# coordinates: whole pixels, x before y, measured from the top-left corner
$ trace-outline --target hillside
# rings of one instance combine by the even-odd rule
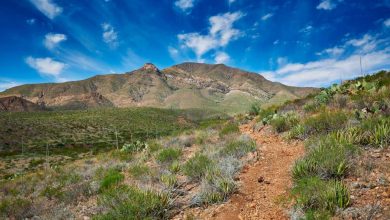
[[[10,96],[6,97],[0,98],[0,111],[21,112],[41,111],[45,109],[45,107],[38,104],[24,99],[20,97],[13,96]]]
[[[295,143],[306,144],[305,153],[288,168],[291,172],[289,176],[293,184],[283,188],[289,191],[289,196],[296,204],[285,211],[291,219],[390,219],[390,162],[390,72],[386,71],[381,72],[352,80],[346,81],[339,85],[335,84],[307,98],[286,103],[280,106],[251,112],[254,117],[251,132],[253,136],[261,135],[267,128],[272,128],[273,132],[286,140],[280,142],[272,149],[276,151],[288,141],[288,149],[293,148]],[[278,181],[283,175],[273,176],[271,181]],[[272,156],[273,152],[267,154],[266,148],[263,152],[265,158]],[[265,199],[261,199],[255,202],[259,203]],[[283,160],[282,155],[278,160]],[[277,169],[272,167],[268,170]],[[268,174],[263,172],[264,177]],[[259,140],[267,139],[263,137]]]
[[[160,70],[152,64],[146,64],[138,70],[122,74],[99,75],[85,80],[71,82],[23,85],[12,88],[0,93],[0,97],[13,96],[21,96],[34,103],[43,103],[48,107],[58,109],[81,109],[101,107],[156,107],[186,109],[202,107],[230,113],[245,112],[251,104],[255,102],[277,104],[285,101],[304,97],[317,90],[312,88],[304,88],[292,87],[266,80],[263,76],[220,64],[216,65],[193,63],[184,63]]]

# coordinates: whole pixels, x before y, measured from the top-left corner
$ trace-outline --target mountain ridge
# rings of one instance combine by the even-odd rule
[[[11,88],[0,93],[0,97],[11,96],[22,96],[27,100],[35,103],[40,102],[51,108],[70,109],[79,109],[101,107],[155,107],[183,109],[201,107],[232,112],[244,112],[250,104],[255,102],[266,103],[270,100],[279,100],[274,103],[303,97],[317,90],[316,88],[308,88],[287,86],[280,83],[269,81],[262,76],[258,74],[220,64],[203,64],[187,62],[159,70],[153,63],[147,63],[139,69],[121,74],[115,74],[97,75],[83,80],[60,83],[27,84]]]

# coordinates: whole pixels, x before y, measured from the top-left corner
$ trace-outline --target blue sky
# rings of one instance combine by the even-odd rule
[[[86,1],[74,0],[5,0],[0,2],[0,24],[3,31],[0,37],[0,91],[16,85],[28,83],[55,82],[84,79],[98,74],[127,72],[138,68],[146,62],[151,62],[162,68],[186,61],[213,63],[222,63],[261,74],[270,80],[277,81],[290,85],[307,86],[325,86],[338,81],[360,75],[360,56],[365,73],[390,68],[390,0],[220,0],[90,0]]]

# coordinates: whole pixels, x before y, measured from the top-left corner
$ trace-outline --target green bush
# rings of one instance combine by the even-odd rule
[[[123,152],[139,152],[143,150],[148,148],[148,144],[140,141],[138,140],[134,142],[129,144],[124,144],[121,150]]]
[[[169,210],[171,206],[171,202],[169,197],[167,194],[152,192],[154,191],[144,191],[137,188],[122,185],[116,188],[110,188],[100,195],[98,201],[100,205],[108,209],[108,213],[99,214],[93,217],[96,220],[100,220],[123,219],[127,220],[148,219],[167,219]]]
[[[287,136],[288,139],[298,139],[302,140],[305,139],[306,135],[305,127],[303,125],[299,124],[291,128]]]
[[[250,108],[249,113],[251,115],[255,115],[255,116],[259,114],[261,110],[261,105],[257,103],[253,103]]]
[[[318,142],[317,146],[310,150],[307,154],[302,160],[298,160],[294,166],[292,172],[294,179],[298,179],[310,176],[315,176],[326,179],[335,178],[340,178],[346,175],[348,171],[349,167],[350,160],[353,155],[357,150],[355,146],[349,143],[341,143],[331,135],[322,137]]]
[[[235,133],[239,133],[240,131],[237,123],[233,122],[228,122],[228,123],[224,125],[224,126],[221,130],[219,134],[221,137],[229,134]]]
[[[214,163],[211,159],[206,156],[202,154],[196,154],[195,156],[191,158],[184,164],[183,169],[185,175],[195,180],[199,180],[206,175],[207,172],[214,167]]]
[[[309,117],[304,120],[303,125],[305,128],[305,132],[310,135],[316,134],[329,133],[329,132],[343,128],[346,126],[348,120],[348,116],[346,113],[339,111],[331,112],[333,111],[328,111],[324,111],[319,113],[319,114]]]
[[[143,164],[137,164],[133,166],[129,169],[130,174],[135,178],[140,178],[146,175],[150,174],[150,172],[151,172],[149,167]]]
[[[157,158],[156,158],[158,161],[163,163],[170,162],[177,160],[180,158],[181,154],[182,153],[180,149],[170,148],[164,148],[166,149],[162,149],[157,156]]]
[[[317,211],[324,212],[329,212],[333,214],[337,208],[346,208],[350,202],[350,198],[349,193],[347,188],[344,184],[339,181],[334,180],[326,181],[322,180],[317,177],[309,177],[298,180],[292,190],[292,193],[296,200],[297,204],[301,206],[305,210]]]
[[[124,176],[119,170],[111,168],[105,172],[102,179],[100,183],[100,189],[103,190],[110,188],[113,186],[117,185],[123,181],[124,180]]]
[[[277,116],[270,120],[270,124],[274,129],[275,131],[279,133],[284,132],[289,130],[293,127],[297,125],[299,122],[297,115],[293,114],[289,113],[291,114],[279,115],[277,115]]]
[[[167,187],[169,188],[173,188],[177,186],[178,181],[176,176],[172,174],[164,174],[162,175],[161,175],[160,179],[163,184]]]
[[[240,158],[246,155],[247,153],[252,152],[256,150],[256,145],[255,141],[251,140],[236,140],[229,143],[221,150],[221,154],[224,156],[233,156],[237,158]]]
[[[170,165],[169,167],[169,171],[175,174],[179,172],[181,168],[181,166],[179,162],[177,161],[173,161]]]

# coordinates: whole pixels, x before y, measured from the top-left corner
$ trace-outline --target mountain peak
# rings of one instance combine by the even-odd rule
[[[147,70],[152,71],[159,72],[159,70],[154,64],[150,63],[145,63],[141,69],[142,70]]]

